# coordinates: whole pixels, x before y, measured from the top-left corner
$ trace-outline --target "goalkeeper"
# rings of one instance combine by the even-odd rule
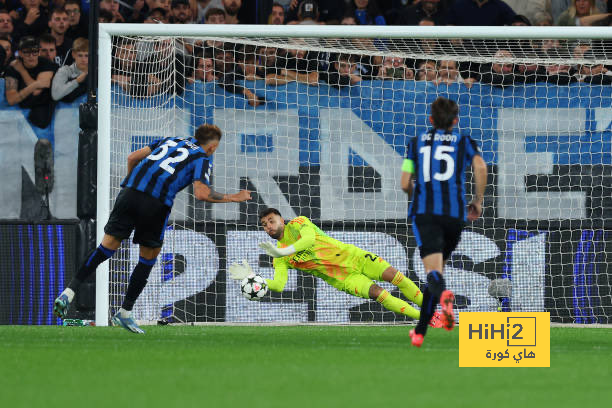
[[[377,255],[329,237],[306,217],[300,216],[290,221],[287,226],[278,209],[268,208],[260,213],[260,221],[266,233],[278,241],[277,245],[271,242],[263,242],[259,246],[274,259],[273,264],[275,271],[273,280],[266,279],[269,289],[281,293],[287,282],[289,269],[297,269],[320,278],[337,289],[358,297],[375,300],[388,310],[407,316],[413,319],[419,319],[420,312],[403,300],[393,296],[373,281],[386,281],[398,287],[407,299],[421,306],[423,294],[415,284],[403,274]],[[244,260],[242,264],[232,264],[229,269],[231,278],[241,280],[253,272]],[[442,327],[435,314],[431,322],[431,327]]]

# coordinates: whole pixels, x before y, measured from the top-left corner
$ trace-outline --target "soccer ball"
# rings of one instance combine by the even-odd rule
[[[242,280],[241,285],[241,292],[243,296],[249,300],[260,300],[268,291],[268,287],[265,279],[260,276],[261,275],[251,274]]]

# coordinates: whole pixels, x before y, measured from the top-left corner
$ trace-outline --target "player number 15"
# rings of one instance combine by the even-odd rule
[[[454,152],[454,146],[438,145],[435,150],[434,157],[435,160],[446,162],[446,170],[442,173],[436,172],[433,176],[434,179],[438,181],[445,181],[451,178],[453,174],[455,165],[454,158],[449,153]],[[423,156],[423,174],[424,182],[431,182],[431,170],[430,166],[431,162],[431,146],[423,146],[418,150]]]

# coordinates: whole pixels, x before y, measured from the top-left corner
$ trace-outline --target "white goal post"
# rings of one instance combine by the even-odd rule
[[[224,273],[230,262],[245,258],[268,279],[272,270],[255,245],[264,238],[256,226],[257,210],[269,205],[279,208],[285,217],[305,215],[338,238],[377,253],[422,286],[424,276],[407,217],[407,198],[397,187],[405,141],[426,127],[427,106],[437,94],[457,100],[461,109],[459,129],[475,135],[492,170],[484,220],[468,227],[449,267],[449,286],[460,295],[462,310],[550,311],[555,323],[612,323],[612,201],[612,152],[610,138],[612,117],[610,85],[588,84],[580,66],[612,65],[612,27],[463,27],[207,25],[99,24],[98,111],[97,238],[99,243],[125,168],[126,153],[160,135],[189,137],[194,126],[214,122],[225,132],[221,147],[214,157],[213,186],[220,192],[234,192],[243,186],[256,190],[257,202],[245,206],[222,204],[198,207],[190,193],[178,198],[164,246],[168,256],[160,259],[139,302],[146,306],[136,312],[137,320],[177,322],[269,322],[276,321],[332,323],[373,322],[403,323],[361,299],[349,298],[298,274],[291,275],[287,293],[257,304],[239,298]],[[545,81],[558,71],[542,69],[539,81],[516,85],[489,83],[456,75],[462,83],[427,79],[416,81],[421,68],[405,67],[400,80],[375,76],[345,87],[292,81],[273,87],[262,78],[241,84],[266,103],[254,108],[241,96],[218,87],[219,82],[189,84],[177,92],[174,76],[184,74],[187,68],[175,66],[174,57],[185,40],[193,45],[202,40],[232,45],[251,58],[261,58],[260,48],[293,48],[319,54],[347,54],[367,58],[392,56],[417,62],[431,61],[441,71],[441,62],[452,60],[460,72],[459,64],[500,65],[571,65],[579,68],[567,83]],[[120,38],[151,47],[147,55],[167,59],[154,84],[171,83],[165,92],[143,88],[121,89],[112,77],[114,49],[125,44]],[[99,265],[96,276],[96,326],[108,326],[111,310],[117,306],[133,261],[134,249],[126,242],[114,261]],[[529,41],[556,40],[590,50],[577,55],[568,44],[555,54],[535,55],[523,51]],[[498,278],[511,283],[507,296],[494,293]],[[508,49],[510,54],[499,54],[500,48]]]

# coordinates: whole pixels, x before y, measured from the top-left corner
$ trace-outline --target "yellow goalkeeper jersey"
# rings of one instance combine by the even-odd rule
[[[331,285],[341,290],[344,286],[344,281],[349,274],[358,272],[364,260],[364,256],[367,252],[351,244],[347,244],[330,237],[314,224],[307,217],[301,216],[292,220],[285,226],[283,238],[277,242],[277,247],[286,247],[293,244],[297,252],[292,255],[276,258],[272,262],[275,270],[274,280],[267,280],[270,289],[279,292],[283,290],[288,278],[288,269],[298,269],[322,279]]]

